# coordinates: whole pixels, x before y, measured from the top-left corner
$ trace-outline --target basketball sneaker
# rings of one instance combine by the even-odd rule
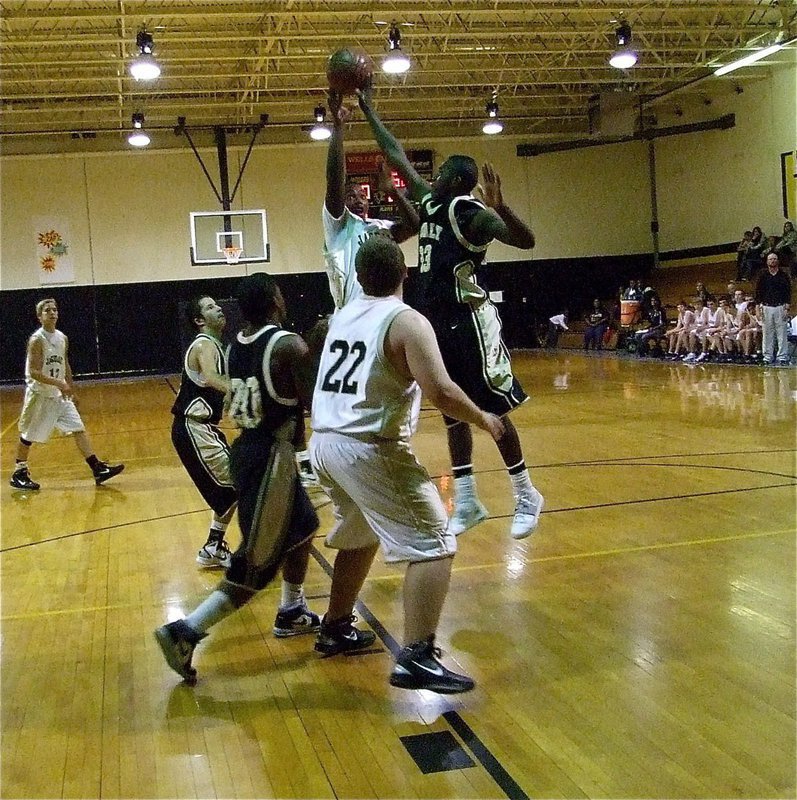
[[[10,480],[10,485],[17,489],[27,490],[31,491],[40,489],[40,484],[31,480],[28,468],[25,468],[14,471]]]
[[[211,568],[216,567],[220,567],[226,569],[230,566],[232,554],[225,540],[208,539],[198,553],[195,561],[202,566]]]
[[[443,694],[450,694],[466,692],[474,688],[475,682],[470,678],[447,669],[439,660],[441,653],[440,649],[434,646],[434,639],[430,638],[404,647],[400,653],[390,677],[390,684],[399,688],[414,689],[424,689]]]
[[[193,653],[196,646],[208,634],[200,634],[181,619],[167,624],[155,630],[154,634],[168,665],[189,684],[193,685],[196,681],[197,670],[191,666]]]
[[[319,616],[308,608],[304,602],[294,608],[278,611],[273,628],[273,634],[278,638],[282,638],[316,632],[321,628],[321,620]]]
[[[97,465],[93,470],[96,485],[100,485],[122,472],[124,469],[124,464],[110,465],[100,460]]]
[[[488,512],[485,506],[475,497],[469,497],[456,502],[454,509],[449,521],[449,531],[457,536],[484,520],[488,517]]]
[[[303,460],[297,463],[301,483],[304,488],[308,490],[321,488],[319,480],[312,467],[309,460]]]
[[[370,646],[376,639],[374,632],[357,629],[352,624],[356,618],[353,614],[327,624],[326,617],[322,619],[319,632],[313,649],[326,655],[334,655],[345,652],[360,650]]]
[[[522,539],[532,534],[539,524],[539,518],[544,505],[544,499],[542,495],[537,489],[532,487],[531,493],[524,493],[517,498],[516,506],[510,531],[512,537],[516,539]]]

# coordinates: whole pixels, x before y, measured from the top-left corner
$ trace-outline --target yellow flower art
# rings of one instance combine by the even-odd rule
[[[38,240],[39,244],[45,247],[50,248],[60,243],[62,240],[60,233],[54,230],[38,233]]]
[[[49,255],[41,257],[40,262],[41,267],[44,271],[49,272],[55,271],[56,267],[56,261],[54,257]]]

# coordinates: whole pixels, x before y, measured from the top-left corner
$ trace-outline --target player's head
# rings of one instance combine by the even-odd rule
[[[344,203],[346,207],[351,213],[364,219],[368,216],[369,202],[367,192],[361,183],[352,183],[347,184],[344,199]]]
[[[470,193],[478,183],[478,168],[474,159],[464,155],[451,155],[440,167],[438,173],[432,184],[432,197],[437,198],[451,197]]]
[[[402,250],[390,237],[376,234],[370,237],[362,244],[356,256],[355,263],[358,280],[366,294],[375,297],[385,297],[394,293],[406,278],[407,271]]]
[[[54,326],[58,319],[58,307],[55,299],[51,298],[46,298],[37,302],[36,307],[36,315],[42,325],[51,324]]]
[[[207,328],[218,332],[222,331],[226,323],[226,318],[221,308],[212,297],[205,295],[196,295],[190,299],[186,311],[187,321],[192,328],[198,331]]]
[[[282,323],[286,317],[285,303],[278,285],[273,277],[265,273],[260,272],[248,276],[242,279],[236,288],[235,295],[244,320],[253,326],[262,326],[271,322]]]

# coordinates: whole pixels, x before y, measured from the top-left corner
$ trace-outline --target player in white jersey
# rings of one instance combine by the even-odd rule
[[[15,468],[10,483],[13,488],[25,490],[38,490],[41,485],[31,480],[27,459],[32,443],[46,443],[55,428],[67,435],[74,435],[75,443],[92,471],[98,486],[124,470],[124,464],[110,465],[97,458],[75,403],[71,368],[68,357],[68,338],[56,328],[58,320],[58,308],[55,299],[48,298],[37,302],[36,311],[41,327],[32,334],[28,342],[25,372],[26,388],[22,411],[19,420],[20,439],[17,448]]]
[[[350,110],[342,104],[342,95],[330,91],[329,106],[332,118],[332,134],[329,145],[326,170],[326,193],[322,213],[324,232],[324,253],[330,288],[336,309],[342,308],[348,301],[362,294],[362,290],[357,281],[355,267],[355,259],[360,246],[366,239],[378,232],[387,232],[396,242],[401,243],[417,233],[419,227],[418,214],[400,190],[391,191],[402,218],[400,222],[369,218],[369,199],[361,185],[347,185],[343,142],[345,125],[350,117]],[[387,182],[391,175],[387,170]]]
[[[352,608],[380,543],[387,562],[407,562],[404,591],[405,646],[399,653],[389,681],[395,686],[449,693],[469,691],[475,682],[446,668],[438,661],[434,638],[448,587],[456,543],[441,499],[427,472],[417,461],[409,445],[411,410],[418,391],[445,414],[481,427],[497,439],[505,432],[500,417],[481,411],[449,377],[430,322],[402,302],[402,286],[407,274],[401,249],[386,237],[376,236],[362,244],[355,263],[364,294],[333,315],[324,346],[313,399],[310,451],[314,469],[334,504],[337,523],[326,539],[328,545],[337,549],[329,605],[316,642],[315,649],[329,655],[369,646],[374,634],[352,627]]]

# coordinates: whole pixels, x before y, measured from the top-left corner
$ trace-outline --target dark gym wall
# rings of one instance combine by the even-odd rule
[[[26,340],[37,326],[35,303],[43,297],[54,296],[59,305],[59,327],[70,339],[70,361],[75,375],[89,377],[174,373],[180,371],[183,351],[190,334],[183,317],[186,300],[200,292],[221,300],[232,297],[240,277],[199,280],[68,287],[0,292],[0,318],[4,321],[0,362],[0,382],[17,382],[23,380]],[[595,295],[608,300],[630,278],[645,278],[653,260],[647,255],[490,263],[481,280],[489,291],[503,291],[503,302],[499,305],[504,327],[504,338],[510,347],[536,347],[535,327],[566,306],[572,311],[587,307]],[[320,317],[334,310],[325,272],[276,276],[288,306],[288,328],[303,333]],[[412,305],[414,298],[416,270],[412,269],[405,290],[405,299]]]

